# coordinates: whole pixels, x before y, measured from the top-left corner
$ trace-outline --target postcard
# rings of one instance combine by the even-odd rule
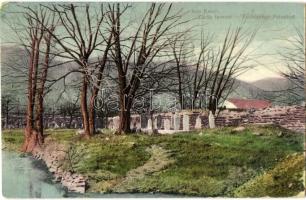
[[[176,198],[207,197],[237,198],[244,197],[305,197],[305,184],[305,64],[305,7],[303,3],[270,2],[119,2],[71,2],[20,2],[1,2],[1,84],[2,198]]]

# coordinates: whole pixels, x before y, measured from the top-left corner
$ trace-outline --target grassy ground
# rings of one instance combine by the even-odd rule
[[[150,136],[142,134],[114,135],[109,130],[104,130],[103,134],[99,134],[88,140],[84,140],[75,135],[75,130],[59,130],[47,131],[50,137],[61,143],[65,143],[73,153],[73,166],[69,165],[69,169],[89,176],[89,191],[102,192],[153,192],[176,193],[199,196],[227,196],[231,197],[264,196],[289,196],[296,195],[304,189],[302,177],[304,167],[303,146],[303,135],[272,126],[248,126],[245,130],[236,131],[232,128],[223,128],[171,135],[156,135]],[[22,142],[22,131],[3,131],[4,147],[15,150]]]

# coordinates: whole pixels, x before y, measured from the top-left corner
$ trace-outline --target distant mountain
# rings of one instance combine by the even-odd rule
[[[17,98],[23,104],[25,104],[26,98],[26,88],[28,57],[27,52],[23,49],[16,46],[1,46],[1,84],[2,94],[10,94]],[[300,94],[302,91],[297,91],[295,90],[290,92],[286,91],[288,88],[292,88],[292,84],[286,78],[266,78],[252,82],[247,82],[239,80],[236,80],[233,88],[234,92],[229,95],[229,98],[261,99],[270,101],[275,105],[287,104],[294,101],[294,97],[293,92]],[[66,90],[63,86],[63,79],[55,84],[52,88],[51,92],[46,97],[46,101],[54,102],[59,98],[59,94],[65,93],[60,99],[69,98],[79,91],[78,86],[80,82],[81,78],[79,73],[71,73],[65,80]],[[76,69],[79,67],[74,63],[66,63],[66,64],[50,69],[48,73],[48,80],[53,80],[58,78],[72,69]],[[115,78],[117,73],[113,68],[104,70]],[[53,65],[61,61],[58,60],[53,60]],[[299,99],[299,102],[303,100]],[[93,58],[94,61],[96,58]]]
[[[285,90],[289,88],[290,84],[290,83],[287,79],[283,78],[263,78],[265,79],[261,79],[250,83],[256,87],[266,91],[274,91]]]
[[[15,99],[19,101],[20,104],[25,105],[26,101],[28,70],[28,52],[23,48],[19,47],[15,45],[1,45],[1,86],[2,96],[5,95],[14,96]],[[45,99],[47,101],[55,102],[63,92],[68,93],[69,85],[75,85],[79,82],[80,78],[80,74],[76,73],[71,73],[65,79],[66,90],[63,86],[65,84],[63,83],[64,79],[62,79],[53,85],[51,89]],[[51,84],[51,80],[58,79],[73,69],[75,69],[78,67],[73,63],[65,63],[65,64],[55,67],[50,68],[48,72],[48,80],[46,85]],[[61,62],[59,60],[53,59],[50,65],[55,65]],[[41,60],[42,62],[44,58],[42,55]]]
[[[242,98],[249,99],[256,98],[258,95],[259,94],[263,92],[263,90],[257,87],[251,83],[239,80],[236,80],[234,85],[233,88],[234,89],[233,93],[231,93],[229,97],[234,98]]]
[[[273,103],[273,105],[299,104],[302,100],[293,93],[298,93],[296,89],[292,90],[288,90],[288,88],[292,88],[291,82],[284,78],[265,78],[260,80],[252,82],[247,82],[239,80],[236,80],[233,93],[228,96],[231,98],[237,98],[254,99],[258,99],[267,100]]]

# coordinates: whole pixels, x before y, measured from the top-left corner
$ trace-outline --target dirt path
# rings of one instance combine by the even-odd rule
[[[174,162],[176,161],[170,158],[170,153],[166,150],[156,145],[152,145],[151,147],[146,150],[151,153],[151,156],[149,160],[143,165],[137,168],[130,170],[127,174],[122,180],[118,181],[119,182],[112,190],[112,191],[117,192],[127,192],[132,190],[133,188],[133,183],[137,182],[139,180],[144,178],[148,175],[152,174],[152,173],[160,171],[164,169],[169,165]]]

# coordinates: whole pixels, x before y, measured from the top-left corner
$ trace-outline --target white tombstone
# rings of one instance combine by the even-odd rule
[[[164,119],[164,130],[170,130],[171,128],[171,121],[168,119]]]
[[[151,118],[148,119],[147,128],[148,130],[152,130],[153,128],[153,124]]]
[[[202,127],[202,122],[200,116],[197,116],[195,125],[195,129],[201,129]]]
[[[171,116],[170,125],[170,129],[174,129],[174,114],[175,116],[174,112]]]
[[[153,128],[151,129],[155,130],[153,129],[158,129],[157,122],[157,118],[154,118],[153,116]]]
[[[55,122],[54,123],[54,128],[57,129],[61,127]]]
[[[180,115],[176,114],[174,114],[173,118],[174,118],[173,122],[174,124],[173,123],[174,130],[179,130],[180,128]]]
[[[147,128],[147,133],[152,134],[155,132],[154,123],[157,121],[153,119],[153,123],[151,118],[148,119]]]
[[[209,128],[215,128],[215,117],[212,112],[213,111],[209,111]]]
[[[183,117],[183,130],[185,131],[189,131],[190,129],[189,119],[189,115],[188,114],[184,114]]]
[[[119,125],[120,121],[119,116],[117,116],[113,118],[113,129],[118,130],[119,129]]]

